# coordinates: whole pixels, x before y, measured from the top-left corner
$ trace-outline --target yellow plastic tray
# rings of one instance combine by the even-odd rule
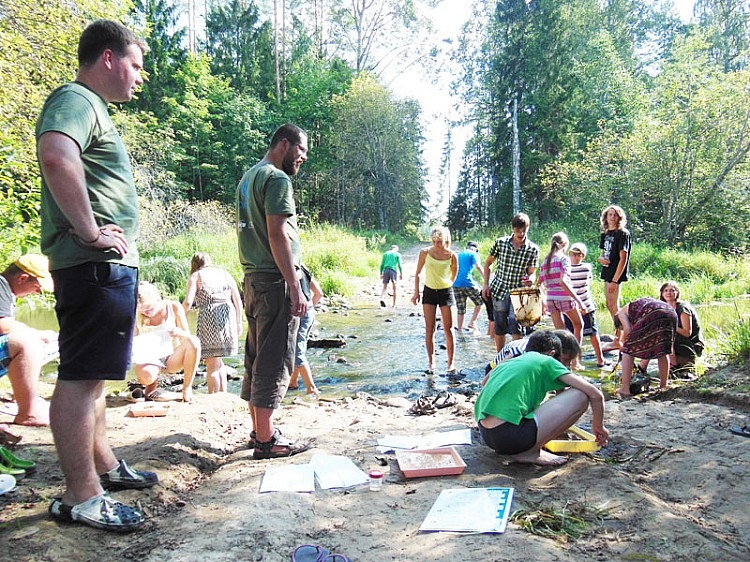
[[[600,446],[596,443],[594,435],[575,426],[568,428],[568,432],[575,434],[583,440],[551,440],[544,446],[548,451],[556,453],[558,452],[575,453],[593,452],[599,450]]]

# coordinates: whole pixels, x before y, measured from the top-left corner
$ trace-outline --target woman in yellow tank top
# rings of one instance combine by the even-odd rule
[[[433,229],[431,233],[432,246],[420,251],[415,277],[415,287],[412,301],[415,305],[420,302],[420,274],[424,268],[425,274],[424,290],[421,297],[425,322],[426,335],[425,340],[429,363],[426,374],[435,374],[435,335],[437,308],[440,307],[441,316],[446,343],[448,359],[447,369],[449,374],[454,373],[456,369],[454,364],[455,344],[453,329],[455,299],[452,286],[457,274],[458,264],[456,253],[450,250],[451,239],[449,230],[441,226]]]

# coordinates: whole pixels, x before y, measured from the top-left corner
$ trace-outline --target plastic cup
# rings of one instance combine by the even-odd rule
[[[382,488],[384,475],[382,471],[378,470],[369,470],[369,489],[372,491],[380,491]]]

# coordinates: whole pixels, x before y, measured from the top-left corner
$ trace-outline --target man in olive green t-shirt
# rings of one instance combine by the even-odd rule
[[[308,449],[308,444],[286,440],[273,426],[272,416],[286,393],[292,371],[299,319],[305,315],[309,305],[300,287],[299,272],[301,249],[291,179],[307,159],[307,135],[298,126],[287,124],[277,129],[272,138],[270,146],[263,159],[244,174],[237,188],[237,212],[239,256],[245,273],[243,290],[248,329],[245,349],[245,371],[240,397],[248,402],[253,426],[249,444],[256,460],[290,456]]]
[[[80,37],[78,47],[78,70],[75,81],[60,87],[49,95],[36,126],[37,154],[42,175],[41,221],[42,227],[41,249],[48,257],[54,284],[59,332],[60,366],[50,408],[50,424],[66,486],[63,496],[52,501],[48,512],[57,521],[82,523],[101,529],[122,532],[138,528],[146,520],[139,510],[108,497],[104,489],[143,489],[159,482],[156,473],[136,470],[116,458],[107,439],[104,380],[124,380],[130,363],[136,303],[138,255],[135,244],[138,226],[138,202],[129,158],[109,116],[108,103],[129,101],[143,80],[141,75],[146,44],[119,23],[100,19],[87,26]]]

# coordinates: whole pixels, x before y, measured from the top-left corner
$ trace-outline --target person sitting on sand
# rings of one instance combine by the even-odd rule
[[[133,342],[133,362],[138,382],[145,386],[145,399],[160,402],[180,399],[180,394],[164,391],[158,387],[158,376],[161,369],[165,369],[167,373],[175,373],[184,370],[182,401],[189,402],[193,399],[192,383],[198,366],[201,349],[200,339],[191,335],[183,306],[175,301],[162,299],[158,289],[150,283],[140,282],[138,288],[138,302],[135,335]]]
[[[592,429],[599,445],[606,445],[609,433],[603,424],[604,412],[604,396],[595,386],[573,373],[557,357],[563,360],[561,338],[550,331],[543,331],[532,342],[530,338],[525,354],[501,363],[491,371],[486,384],[475,402],[475,417],[481,435],[485,443],[499,454],[511,456],[516,462],[546,466],[559,466],[569,459],[542,450],[543,446],[573,425],[591,405],[592,413]],[[544,402],[549,391],[561,391],[556,396]]]
[[[27,254],[20,257],[7,267],[0,275],[0,379],[7,374],[9,378],[18,410],[13,423],[18,425],[35,426],[49,426],[49,404],[37,395],[36,388],[43,362],[45,344],[57,342],[57,333],[49,330],[36,330],[15,319],[15,300],[43,291],[53,291],[53,282],[49,271],[47,257],[35,254]]]

